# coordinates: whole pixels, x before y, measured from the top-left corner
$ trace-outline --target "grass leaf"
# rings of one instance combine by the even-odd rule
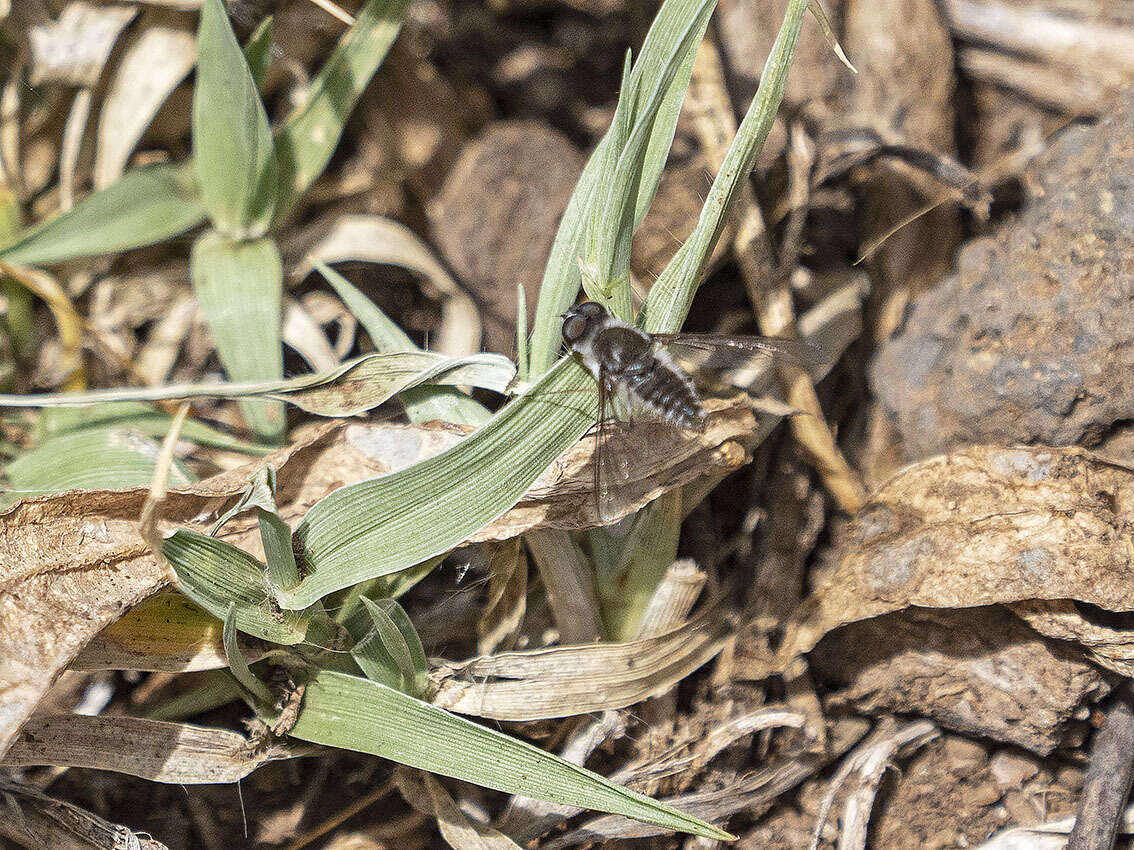
[[[593,378],[574,362],[566,358],[523,395],[505,406],[492,420],[452,448],[405,469],[337,490],[312,507],[294,533],[306,578],[297,588],[279,596],[284,607],[304,608],[327,594],[364,580],[402,570],[448,551],[513,506],[540,474],[596,421],[594,392],[576,392],[593,386]]]
[[[302,710],[290,735],[303,740],[373,754],[413,767],[509,793],[624,815],[679,831],[725,840],[733,836],[700,820],[616,784],[588,770],[524,742],[452,714],[376,682],[331,671],[321,671],[307,683]]]
[[[237,42],[221,0],[204,0],[198,33],[198,66],[192,113],[193,158],[205,207],[216,228],[232,238],[258,237],[265,233],[273,215],[277,189],[277,163],[270,126],[251,70]]]
[[[728,219],[740,185],[746,180],[765,141],[781,102],[804,14],[807,8],[807,0],[790,0],[785,18],[761,75],[759,87],[730,147],[703,207],[697,225],[652,287],[638,318],[639,325],[649,332],[676,332],[683,324],[707,261]]]
[[[159,164],[132,170],[108,187],[85,197],[70,210],[39,226],[0,252],[0,260],[22,266],[44,266],[75,258],[113,253],[158,243],[191,229],[204,219],[205,211],[190,169],[170,164]]]
[[[194,243],[190,263],[194,289],[213,336],[219,357],[233,381],[253,381],[282,378],[281,318],[283,281],[281,258],[274,242],[267,238],[250,241],[233,241],[214,231],[208,231]],[[282,404],[262,401],[243,401],[242,408],[253,430],[261,439],[279,442],[285,424]]]
[[[327,281],[370,337],[372,343],[378,351],[417,351],[417,346],[377,305],[342,275],[323,262],[315,261],[313,265]],[[489,411],[473,399],[454,387],[409,388],[398,394],[411,422],[424,422],[436,419],[461,424],[480,425],[492,418]]]
[[[215,617],[223,621],[227,617],[230,603],[236,605],[236,627],[241,631],[278,644],[293,645],[303,640],[306,634],[308,618],[305,613],[277,610],[270,597],[265,566],[247,553],[216,538],[186,529],[179,529],[163,541],[162,552],[176,573],[179,587],[183,593]]]
[[[276,137],[276,149],[280,167],[279,196],[277,204],[277,220],[285,216],[296,200],[325,168],[336,148],[345,123],[359,97],[382,62],[400,30],[410,0],[369,0],[356,17],[356,22],[341,40],[312,83],[306,103],[298,113],[289,119]]]
[[[596,198],[611,174],[604,166],[612,136],[610,130],[588,160],[562,219],[543,275],[530,348],[530,374],[539,375],[556,360],[561,343],[561,316],[576,298],[580,287],[579,261],[589,221],[595,213]],[[635,108],[629,115],[631,126],[638,120],[640,109],[660,79],[672,57],[680,51],[681,36],[693,18],[703,10],[704,0],[665,0],[655,18],[628,79],[628,89],[620,92],[620,102],[624,99]],[[634,228],[640,223],[654,197],[676,128],[677,117],[691,73],[692,58],[680,67],[662,98],[651,126],[634,199]]]
[[[103,425],[70,432],[46,439],[37,448],[23,452],[4,469],[9,486],[5,490],[8,494],[21,496],[75,489],[118,488],[147,485],[151,482],[160,449],[159,444],[136,429],[117,425]],[[170,486],[182,486],[197,479],[187,467],[175,460],[170,472]]]

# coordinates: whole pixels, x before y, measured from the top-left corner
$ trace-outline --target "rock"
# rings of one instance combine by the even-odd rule
[[[989,764],[989,770],[1002,793],[1020,790],[1026,782],[1038,773],[1038,766],[1033,759],[1025,755],[1006,750],[1002,750],[994,755]]]
[[[941,725],[968,735],[992,738],[1045,755],[1066,742],[1080,704],[1092,702],[1110,690],[1103,676],[1074,650],[1044,640],[1006,610],[992,606],[957,611],[913,609],[853,624],[828,634],[809,657],[818,681],[843,688],[829,698],[835,706],[847,704],[861,712],[912,714],[928,717]]]
[[[544,268],[562,214],[583,166],[583,157],[564,135],[537,121],[512,121],[494,123],[463,148],[440,193],[428,210],[434,242],[482,308],[486,350],[513,353],[517,283],[523,283],[532,317]]]
[[[957,274],[917,300],[903,331],[882,348],[872,367],[873,389],[895,419],[908,459],[924,458],[964,443],[1082,445],[1103,451],[1128,441],[1129,420],[1134,419],[1134,112],[1134,89],[1128,89],[1115,111],[1097,126],[1068,128],[1029,168],[1030,199],[1017,220],[994,237],[973,240],[960,251]]]
[[[988,755],[984,747],[974,741],[960,736],[949,735],[944,737],[944,754],[950,768],[960,774],[971,775],[985,766],[988,761]]]

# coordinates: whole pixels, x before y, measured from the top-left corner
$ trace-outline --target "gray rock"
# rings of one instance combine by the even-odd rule
[[[916,301],[904,330],[881,349],[873,365],[871,377],[875,392],[895,418],[909,459],[921,458],[966,443],[1081,445],[1105,449],[1129,445],[1129,420],[1134,420],[1134,91],[1128,89],[1113,113],[1095,126],[1069,128],[1028,168],[1030,199],[1018,219],[995,236],[971,241],[960,251],[957,274]]]

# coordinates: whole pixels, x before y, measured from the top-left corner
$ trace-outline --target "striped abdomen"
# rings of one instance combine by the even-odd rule
[[[633,393],[649,408],[660,416],[684,428],[699,430],[704,426],[705,414],[699,397],[690,378],[663,352],[659,351],[630,365],[621,376],[627,390]]]

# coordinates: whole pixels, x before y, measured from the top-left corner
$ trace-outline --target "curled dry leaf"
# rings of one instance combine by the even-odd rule
[[[440,670],[436,675],[439,686],[431,702],[444,708],[461,713],[504,720],[531,720],[566,716],[623,707],[665,691],[718,653],[730,627],[711,607],[705,614],[662,636],[623,643],[605,643],[505,653],[475,659]]]
[[[796,654],[810,651],[827,634],[823,651],[812,656],[821,669],[848,689],[841,695],[863,709],[923,712],[954,728],[1009,741],[1044,754],[1063,742],[1082,704],[1107,692],[1108,682],[1072,648],[1048,645],[992,607],[959,615],[905,609],[967,609],[1008,603],[1045,635],[1080,641],[1096,662],[1120,672],[1129,668],[1128,633],[1091,624],[1073,605],[1078,601],[1112,613],[1132,610],[1129,575],[1134,553],[1129,516],[1134,505],[1134,474],[1129,468],[1107,462],[1080,449],[971,447],[909,467],[878,491],[848,529],[840,561],[820,590],[801,606],[789,628],[779,655],[762,672],[782,670]],[[1018,671],[989,680],[988,668]]]
[[[352,260],[395,265],[422,275],[429,286],[443,299],[441,326],[433,346],[436,350],[456,357],[479,351],[481,336],[481,318],[474,302],[446,270],[426,244],[406,226],[378,215],[346,214],[318,223],[296,237],[293,243],[286,246],[288,253],[294,252],[301,257],[291,273],[292,280],[300,280],[314,269],[314,260],[329,264]]]
[[[125,49],[100,106],[94,169],[94,187],[100,190],[115,182],[123,173],[132,152],[164,102],[196,64],[197,46],[191,20],[147,12],[139,24],[141,30]]]
[[[152,781],[179,784],[235,783],[266,762],[292,757],[291,750],[281,745],[259,746],[238,733],[226,730],[127,716],[56,715],[31,718],[0,762],[3,767],[21,767],[45,765],[92,768],[128,774]]]
[[[395,770],[394,780],[401,795],[414,809],[436,820],[438,829],[448,844],[457,850],[521,850],[519,845],[498,830],[469,818],[441,783],[430,773],[400,767]]]
[[[1081,601],[1115,613],[1134,609],[1129,575],[1134,564],[1134,469],[1107,462],[1081,449],[973,447],[911,465],[876,493],[852,523],[840,563],[816,596],[804,603],[784,642],[787,656],[810,650],[826,632],[850,623],[910,607],[957,608],[1040,599]]]
[[[13,842],[13,846],[24,846],[30,835],[35,838],[36,846],[68,850],[111,847],[132,850],[168,850],[165,845],[143,834],[138,834],[126,827],[111,823],[86,810],[65,801],[49,797],[37,788],[0,778],[0,795],[5,803],[7,817],[0,819],[0,835]],[[0,0],[0,19],[4,18],[3,0]]]

